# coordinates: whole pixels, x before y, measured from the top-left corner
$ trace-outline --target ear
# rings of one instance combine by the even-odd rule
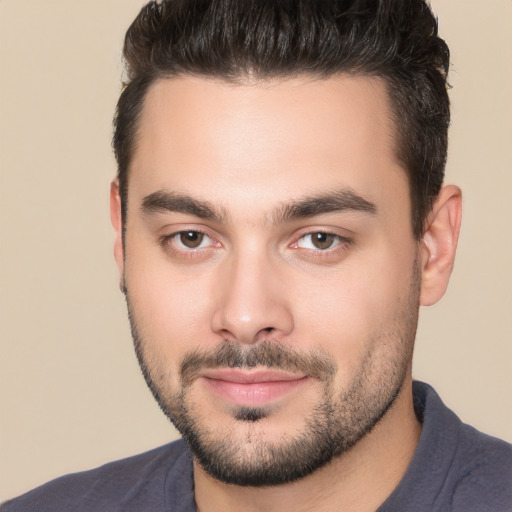
[[[119,190],[119,184],[117,179],[111,182],[110,193],[110,213],[111,221],[114,231],[114,257],[118,267],[120,275],[121,289],[123,288],[124,260],[123,233],[123,228],[121,204],[121,200]]]
[[[452,184],[442,188],[431,212],[427,219],[426,229],[422,239],[420,248],[422,260],[422,280],[420,304],[424,306],[432,305],[441,299],[446,290],[453,267],[460,228],[462,211],[462,199],[461,190]]]

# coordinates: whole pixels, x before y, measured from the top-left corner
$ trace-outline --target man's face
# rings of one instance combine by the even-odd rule
[[[130,170],[124,263],[120,260],[137,352],[145,375],[159,403],[187,439],[200,465],[217,479],[242,485],[274,485],[296,479],[315,470],[360,440],[393,404],[405,380],[409,378],[419,299],[418,247],[412,236],[408,179],[395,157],[392,127],[384,84],[375,78],[339,76],[325,80],[302,79],[239,85],[187,76],[155,83],[149,91],[140,121],[139,137]]]

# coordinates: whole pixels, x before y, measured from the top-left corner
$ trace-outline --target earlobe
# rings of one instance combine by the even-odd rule
[[[461,190],[452,184],[442,188],[427,221],[426,227],[421,244],[422,284],[421,289],[420,304],[424,306],[432,305],[441,299],[446,290],[453,267],[460,228],[462,211],[462,199]]]
[[[114,231],[114,257],[120,273],[121,289],[123,289],[124,261],[123,230],[121,200],[119,190],[119,184],[117,180],[111,182],[110,193],[110,213],[111,221]]]

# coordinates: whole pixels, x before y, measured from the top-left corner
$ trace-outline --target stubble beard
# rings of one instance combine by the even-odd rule
[[[375,358],[373,353],[368,353],[348,389],[338,391],[333,387],[337,366],[329,355],[320,350],[304,354],[269,339],[261,343],[249,346],[227,341],[208,353],[191,352],[184,357],[180,370],[180,390],[169,390],[169,376],[164,377],[162,369],[157,370],[146,355],[148,340],[142,338],[126,289],[126,298],[136,354],[146,382],[162,410],[182,435],[195,459],[206,472],[221,482],[243,486],[276,486],[295,481],[312,473],[347,451],[372,430],[394,404],[401,391],[410,368],[419,309],[419,278],[416,266],[409,296],[397,309],[395,321],[388,331],[377,335],[379,343],[387,346],[386,360]],[[228,426],[220,432],[210,429],[206,420],[202,420],[198,409],[202,406],[193,402],[190,393],[198,370],[213,367],[252,368],[260,365],[268,368],[302,372],[313,377],[321,386],[321,396],[304,419],[302,430],[295,436],[284,434],[279,441],[268,441],[261,436],[247,434],[246,443],[234,442],[234,437]],[[232,419],[235,423],[253,423],[271,421],[272,411],[264,407],[239,407],[232,410]]]

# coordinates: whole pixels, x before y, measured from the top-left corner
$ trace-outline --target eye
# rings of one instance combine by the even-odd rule
[[[215,238],[198,229],[184,229],[159,237],[159,244],[168,256],[178,261],[199,262],[212,257],[215,249],[222,248],[222,243]]]
[[[198,249],[206,247],[212,244],[212,239],[203,233],[198,231],[188,230],[190,231],[182,231],[175,234],[171,237],[172,242],[179,248],[184,249]]]
[[[305,249],[316,250],[326,250],[331,249],[335,247],[341,243],[341,236],[330,233],[322,232],[315,232],[313,233],[309,233],[303,236],[299,239],[297,243],[297,247]]]

